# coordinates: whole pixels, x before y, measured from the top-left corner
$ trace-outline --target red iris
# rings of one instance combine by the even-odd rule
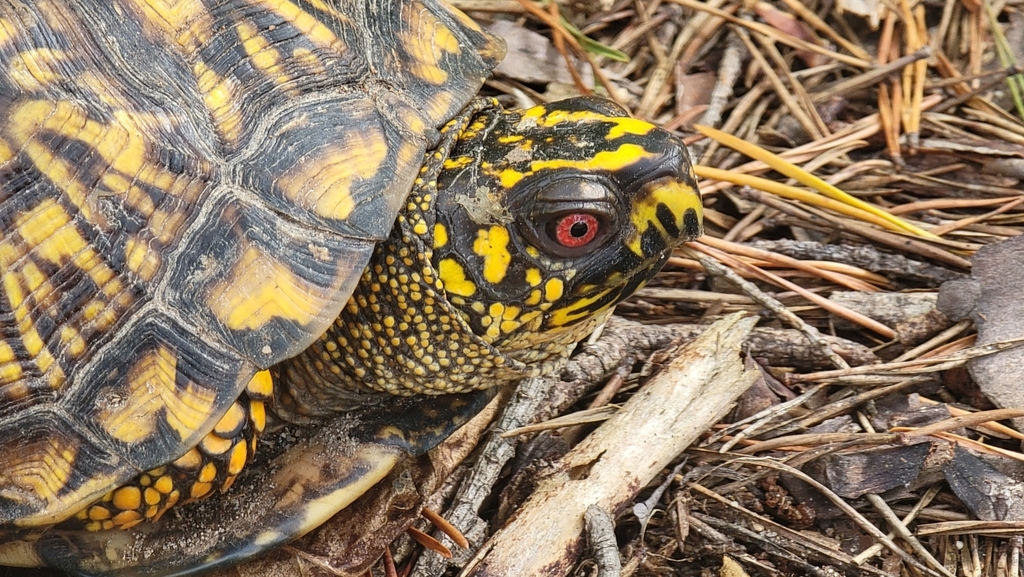
[[[572,213],[558,219],[555,228],[555,238],[563,246],[569,248],[576,248],[584,246],[595,238],[599,229],[599,222],[594,216],[584,213]]]

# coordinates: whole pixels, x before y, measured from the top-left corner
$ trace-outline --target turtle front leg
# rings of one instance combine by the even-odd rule
[[[266,427],[266,403],[272,399],[273,383],[269,371],[260,371],[249,382],[245,391],[224,414],[212,431],[205,436],[199,444],[171,463],[143,473],[128,483],[109,492],[100,500],[85,508],[75,516],[86,530],[95,531],[117,528],[127,529],[147,520],[157,520],[169,509],[179,503],[185,503],[209,496],[218,488],[223,492],[230,488],[237,476],[254,455],[258,438]]]

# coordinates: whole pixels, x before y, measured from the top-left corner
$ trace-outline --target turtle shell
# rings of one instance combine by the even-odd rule
[[[502,46],[464,16],[434,0],[12,0],[0,5],[0,464],[0,534],[57,523],[131,477],[179,457],[209,432],[256,372],[303,351],[339,315],[377,241],[386,238],[439,128],[467,104],[504,51]]]

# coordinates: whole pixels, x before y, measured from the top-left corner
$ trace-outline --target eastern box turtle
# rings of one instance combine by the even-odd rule
[[[58,566],[92,575],[135,564],[110,552],[126,528],[144,535],[170,507],[228,489],[254,455],[260,433],[278,422],[312,427],[350,418],[334,455],[286,454],[270,491],[276,495],[244,533],[181,552],[172,568],[134,567],[139,571],[185,572],[205,569],[279,545],[313,528],[360,496],[405,455],[425,452],[478,409],[487,389],[557,367],[577,342],[662,266],[672,248],[701,234],[701,202],[683,143],[604,100],[582,98],[520,110],[506,110],[475,94],[503,52],[502,43],[436,0],[2,0],[0,9],[0,476],[0,565]],[[110,540],[76,540],[75,535],[110,533]]]

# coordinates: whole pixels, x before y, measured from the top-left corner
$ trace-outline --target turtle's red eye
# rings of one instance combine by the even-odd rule
[[[577,248],[585,246],[595,238],[599,231],[599,220],[588,213],[572,213],[558,219],[555,226],[555,238],[558,243],[567,248]]]

